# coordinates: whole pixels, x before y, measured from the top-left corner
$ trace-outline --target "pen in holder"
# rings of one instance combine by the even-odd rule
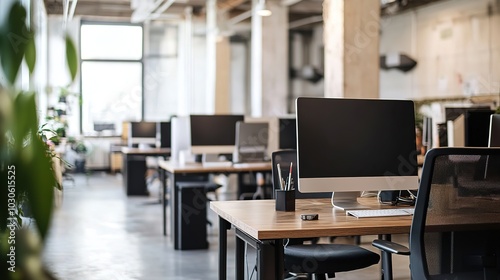
[[[277,189],[276,191],[275,189],[275,209],[278,211],[295,211],[295,190],[281,190]]]

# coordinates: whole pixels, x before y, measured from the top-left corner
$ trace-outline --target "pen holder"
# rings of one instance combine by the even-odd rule
[[[284,190],[275,190],[275,209],[278,211],[295,211],[295,190],[286,191]]]

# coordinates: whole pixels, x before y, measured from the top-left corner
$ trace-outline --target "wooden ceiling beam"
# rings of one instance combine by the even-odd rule
[[[244,3],[248,1],[249,0],[218,0],[217,3],[217,7],[222,10],[227,11],[229,11]]]

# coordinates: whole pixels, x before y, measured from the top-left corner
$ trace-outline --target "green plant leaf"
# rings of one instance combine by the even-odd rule
[[[32,147],[33,157],[29,165],[29,173],[19,175],[29,177],[30,184],[29,182],[27,193],[29,205],[41,236],[44,241],[49,228],[53,207],[53,201],[54,189],[57,185],[52,168],[52,160],[46,156],[46,145],[37,137],[33,137]]]
[[[70,74],[71,80],[72,83],[75,80],[78,68],[78,61],[77,52],[74,43],[68,34],[67,36],[66,34],[66,59]]]
[[[30,34],[27,30],[26,25],[26,11],[19,1],[15,1],[12,6],[8,15],[8,18],[3,31],[5,36],[0,47],[1,67],[8,81],[12,84],[14,84],[20,68]]]
[[[27,43],[25,54],[25,60],[27,64],[30,74],[32,74],[34,70],[36,62],[36,48],[35,43],[34,34],[31,30],[30,33],[31,35]]]
[[[35,95],[32,93],[27,93],[23,92],[16,95],[14,102],[13,118],[16,125],[11,128],[12,130],[15,141],[14,145],[16,151],[23,151],[23,143],[26,137],[31,133],[37,133],[37,126],[38,122],[36,112],[36,106]]]
[[[1,187],[0,190],[0,197],[4,202],[4,206],[9,204],[5,202],[8,202],[8,192],[11,180],[8,180],[8,167],[11,165],[7,165],[5,166],[0,166],[0,178],[1,182],[6,182],[6,183],[5,187]],[[1,207],[0,210],[0,221],[2,221],[0,224],[0,232],[3,232],[8,224],[7,218],[9,218],[9,211],[8,207]]]

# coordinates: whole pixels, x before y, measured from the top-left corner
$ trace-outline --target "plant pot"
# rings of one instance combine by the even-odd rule
[[[85,169],[86,160],[84,158],[82,159],[76,159],[75,162],[75,172],[78,173],[85,173],[86,170]]]

